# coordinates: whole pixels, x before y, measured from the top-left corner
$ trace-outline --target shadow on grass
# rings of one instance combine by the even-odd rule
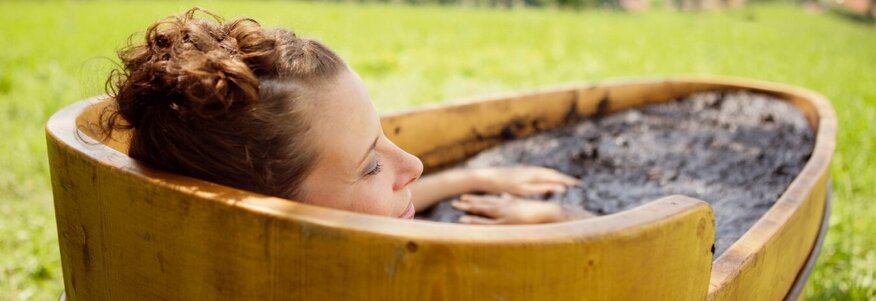
[[[844,9],[834,8],[829,10],[829,13],[834,16],[839,17],[842,19],[850,21],[861,24],[870,25],[876,25],[876,19],[873,15],[865,13],[858,13],[850,10]]]

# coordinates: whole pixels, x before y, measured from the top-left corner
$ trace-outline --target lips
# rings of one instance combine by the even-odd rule
[[[403,213],[399,216],[399,218],[408,219],[413,219],[415,215],[415,208],[413,204],[414,203],[409,203],[407,207]]]

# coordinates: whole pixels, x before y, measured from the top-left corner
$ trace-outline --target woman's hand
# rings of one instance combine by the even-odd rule
[[[583,209],[572,207],[562,206],[556,203],[515,198],[507,194],[500,196],[485,196],[463,195],[459,201],[453,201],[452,206],[457,209],[473,215],[463,215],[459,221],[466,224],[528,224],[547,223],[594,217],[595,215]]]
[[[472,176],[476,184],[477,191],[492,194],[510,193],[519,196],[528,197],[565,192],[567,186],[580,185],[580,181],[577,179],[552,169],[534,166],[515,166],[513,167],[502,167],[480,168],[471,169]]]
[[[509,193],[524,197],[538,196],[565,191],[567,186],[580,184],[578,180],[549,168],[529,166],[518,166],[514,167],[464,168],[454,168],[423,177],[413,183],[409,187],[413,196],[412,201],[418,210],[427,209],[440,200],[466,193],[479,192],[494,194]]]

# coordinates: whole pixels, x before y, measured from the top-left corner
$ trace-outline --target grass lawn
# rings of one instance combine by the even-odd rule
[[[338,51],[363,76],[380,110],[387,111],[471,95],[530,89],[547,86],[620,77],[677,74],[731,75],[782,82],[811,88],[831,98],[839,118],[838,149],[833,161],[834,199],[830,230],[817,266],[809,281],[807,299],[863,300],[876,298],[876,207],[869,203],[876,200],[876,127],[876,27],[847,20],[831,14],[812,14],[790,6],[758,6],[736,11],[693,14],[659,11],[637,14],[604,11],[510,10],[471,9],[454,7],[405,7],[374,5],[318,4],[269,2],[257,3],[215,2],[202,5],[224,16],[251,16],[270,26],[291,27],[303,35],[319,38]],[[153,20],[191,8],[189,3],[161,2],[64,2],[40,3],[0,2],[0,150],[0,300],[52,300],[62,291],[62,276],[48,174],[43,127],[48,117],[59,108],[83,98],[101,93],[107,72],[114,65],[114,52],[132,32],[143,31]]]

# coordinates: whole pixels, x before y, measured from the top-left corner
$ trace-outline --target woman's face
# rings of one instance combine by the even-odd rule
[[[307,203],[350,211],[386,216],[412,218],[414,210],[408,185],[421,175],[423,167],[419,159],[396,146],[384,136],[379,117],[359,76],[351,70],[345,70],[335,80],[322,88],[308,115],[312,117],[310,136],[319,155],[312,171],[304,180],[301,187],[303,201]]]

